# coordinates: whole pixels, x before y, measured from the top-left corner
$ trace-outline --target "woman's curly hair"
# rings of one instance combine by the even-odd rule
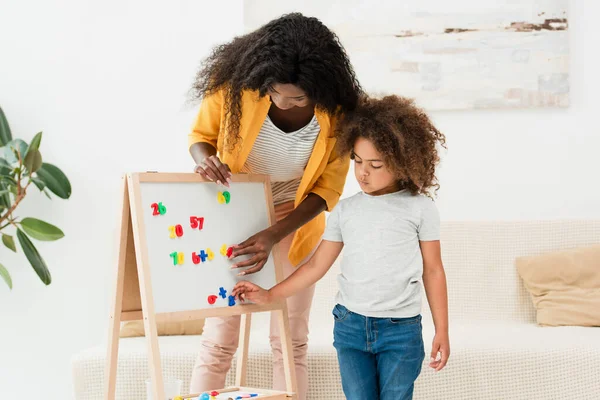
[[[337,144],[340,154],[353,156],[353,147],[357,139],[362,137],[370,141],[382,156],[386,167],[396,174],[400,187],[408,189],[413,195],[420,194],[431,196],[430,189],[434,188],[434,194],[439,188],[439,184],[435,174],[436,167],[440,160],[437,145],[446,148],[445,136],[434,126],[424,111],[416,106],[413,100],[397,96],[386,96],[380,99],[364,96],[360,100],[354,112],[347,114],[340,125]]]
[[[221,90],[225,89],[224,108],[230,136],[227,141],[230,151],[240,139],[241,98],[244,90],[258,90],[261,97],[265,96],[273,83],[294,84],[304,91],[311,100],[315,102],[317,108],[331,115],[342,114],[355,108],[362,91],[348,57],[337,36],[316,18],[306,17],[299,13],[291,13],[274,20],[248,34],[234,38],[231,42],[215,47],[209,57],[204,60],[191,89],[192,100],[197,100]]]

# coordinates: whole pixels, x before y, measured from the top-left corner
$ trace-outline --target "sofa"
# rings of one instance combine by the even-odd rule
[[[536,325],[536,311],[515,267],[515,258],[600,243],[600,221],[568,220],[549,221],[461,222],[443,222],[442,227],[442,254],[447,276],[449,299],[451,357],[445,369],[436,373],[427,366],[434,330],[426,299],[423,300],[423,331],[427,356],[415,387],[415,399],[439,400],[458,399],[570,399],[600,399],[600,328],[571,326],[559,327],[544,327]],[[337,290],[336,277],[340,267],[338,262],[318,285],[311,310],[309,352],[310,399],[327,400],[344,399],[332,337],[334,296]],[[145,380],[148,376],[145,338],[121,338],[118,368],[117,399],[145,399]],[[75,399],[80,400],[102,400],[106,346],[102,344],[73,355],[72,362]],[[199,345],[199,336],[166,336],[158,338],[164,376],[182,378],[186,389]],[[268,314],[253,315],[248,372],[248,385],[258,387],[271,388],[271,357],[268,342]],[[231,369],[227,383],[232,385],[235,368]]]

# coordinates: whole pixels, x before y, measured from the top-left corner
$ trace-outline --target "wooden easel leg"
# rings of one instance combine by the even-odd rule
[[[296,400],[297,398],[297,384],[295,367],[291,338],[289,334],[289,324],[287,308],[287,304],[284,302],[281,309],[273,311],[277,317],[278,321],[279,331],[281,343],[285,377],[286,379],[286,389],[289,393],[293,393],[291,399]]]
[[[150,280],[150,273],[147,255],[145,252],[146,245],[144,237],[140,227],[143,226],[143,219],[141,201],[141,195],[139,185],[139,177],[136,175],[129,174],[127,178],[127,185],[129,192],[131,217],[134,240],[135,254],[137,262],[137,269],[146,340],[148,348],[148,357],[150,376],[152,380],[153,396],[153,400],[165,400],[165,394],[158,342],[158,337],[156,319],[152,294],[152,286]]]
[[[149,328],[148,318],[144,317],[145,327],[145,331],[148,348],[148,357],[150,373],[153,389],[153,399],[158,399],[162,400],[165,399],[165,392],[160,359],[160,355],[158,343],[158,338],[156,324],[154,323],[154,329]]]
[[[109,325],[108,346],[105,371],[105,383],[104,387],[105,397],[106,400],[114,400],[116,391],[116,379],[118,355],[120,323],[120,316],[121,312],[120,302],[119,304],[114,306],[111,313]]]
[[[109,324],[108,347],[105,374],[105,400],[114,400],[116,391],[116,380],[118,356],[120,321],[121,308],[120,302],[113,307]]]
[[[117,249],[116,277],[112,300],[113,300],[110,313],[108,340],[108,347],[106,360],[104,390],[106,400],[114,400],[116,391],[116,381],[120,327],[124,287],[127,246],[128,230],[130,223],[130,210],[129,197],[126,177],[122,177],[122,192],[123,198],[118,222],[119,230]]]
[[[240,335],[238,349],[235,386],[246,386],[248,354],[249,340],[251,325],[251,314],[241,314]]]

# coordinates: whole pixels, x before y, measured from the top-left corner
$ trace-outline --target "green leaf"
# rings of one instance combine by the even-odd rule
[[[65,174],[57,167],[48,163],[42,163],[42,165],[36,172],[39,179],[43,181],[48,189],[57,196],[64,199],[68,199],[71,194],[71,186],[69,181]]]
[[[39,151],[39,147],[41,142],[42,132],[35,135],[30,144],[26,154],[24,157],[24,164],[30,174],[34,172],[39,169],[42,163],[42,159],[41,154]]]
[[[40,191],[43,191],[45,187],[45,183],[38,178],[34,178],[36,177],[30,179],[32,180],[32,181],[37,187]]]
[[[8,190],[8,192],[14,194],[15,198],[17,195],[17,187],[18,185],[14,178],[5,176],[0,176],[0,188],[3,190]],[[10,196],[8,194],[4,194],[6,202],[3,202],[0,198],[0,204],[6,203],[7,208],[11,206]]]
[[[22,248],[28,260],[39,277],[44,284],[49,285],[51,282],[51,276],[49,271],[44,261],[37,250],[33,244],[27,236],[21,229],[17,229],[17,237]]]
[[[42,163],[42,159],[41,154],[37,149],[32,149],[30,148],[27,153],[25,157],[24,164],[30,174],[37,171],[41,167]]]
[[[11,290],[12,290],[12,280],[8,271],[1,263],[0,266],[0,274]]]
[[[2,109],[0,107],[0,145],[3,146],[5,145],[12,140],[12,136],[10,128],[8,122],[4,113]]]
[[[34,137],[31,142],[29,146],[29,151],[34,150],[38,150],[40,146],[42,136],[42,132],[38,132]]]
[[[11,176],[12,174],[13,169],[11,165],[3,158],[0,158],[0,175],[7,176]]]
[[[3,176],[0,176],[0,188],[2,189],[2,193],[0,193],[0,207],[7,209],[11,207],[11,199],[9,194],[11,190],[7,189],[11,186],[7,183],[2,180]]]
[[[4,234],[2,234],[2,241],[5,246],[14,252],[17,252],[14,240],[12,236]]]
[[[20,224],[24,231],[30,236],[36,239],[44,241],[52,241],[57,240],[64,237],[64,233],[57,227],[41,220],[33,218],[28,218],[23,219]]]
[[[23,159],[26,154],[28,147],[27,143],[20,139],[14,139],[7,143],[4,147],[4,157],[10,164],[18,162],[17,151]]]
[[[16,186],[17,184],[16,180],[13,177],[9,176],[0,176],[0,181],[1,181],[6,185],[11,185]]]

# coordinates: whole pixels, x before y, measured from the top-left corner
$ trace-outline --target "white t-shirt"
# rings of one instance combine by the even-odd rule
[[[413,317],[421,313],[421,285],[423,269],[423,260],[418,241],[434,241],[440,239],[440,219],[434,200],[424,195],[412,195],[407,189],[398,192],[377,196],[372,196],[362,192],[340,201],[329,216],[327,226],[323,238],[325,240],[344,243],[344,252],[341,263],[341,273],[338,277],[339,290],[336,298],[337,302],[352,311],[367,316],[385,318],[389,317],[402,318]]]

